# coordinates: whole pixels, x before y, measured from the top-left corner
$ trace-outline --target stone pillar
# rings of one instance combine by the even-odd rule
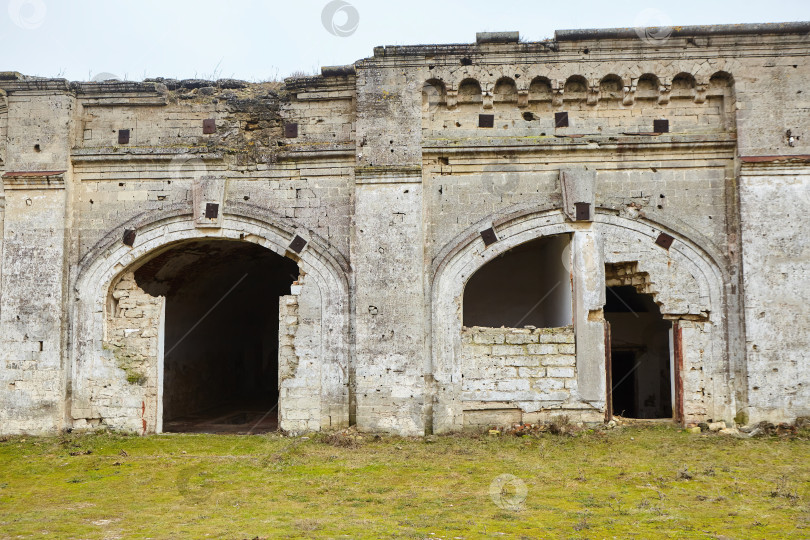
[[[67,202],[71,176],[69,168],[70,124],[74,101],[64,81],[31,82],[21,81],[3,84],[8,96],[8,132],[3,186],[5,194],[2,264],[0,287],[0,422],[4,433],[50,431],[62,427],[65,416],[65,366],[63,360],[67,270],[66,255],[69,236],[65,232],[70,217]]]
[[[423,394],[424,331],[423,238],[421,169],[394,171],[388,168],[387,173],[376,169],[371,176],[366,172],[358,176],[355,198],[355,231],[352,254],[356,295],[356,422],[361,429],[381,430],[406,435],[418,435],[424,432]],[[392,176],[397,177],[394,183],[382,183]]]
[[[606,399],[604,321],[603,307],[605,302],[605,286],[604,265],[597,234],[592,225],[593,224],[576,224],[572,240],[572,270],[574,290],[574,322],[576,337],[577,392],[582,400],[602,408]]]
[[[61,427],[64,413],[64,390],[62,353],[65,237],[65,204],[64,173],[48,176],[22,176],[7,172],[3,179],[6,200],[0,305],[0,420],[4,433],[49,431]]]
[[[810,363],[810,288],[806,285],[810,279],[810,242],[804,217],[810,209],[810,159],[800,157],[743,162],[740,178],[741,223],[745,320],[745,347],[748,407],[739,416],[738,421],[751,423],[766,420],[773,422],[792,421],[797,417],[810,415],[810,371],[806,368]]]
[[[354,276],[356,349],[355,382],[356,423],[360,429],[384,431],[405,435],[422,435],[425,429],[424,374],[426,367],[423,206],[421,162],[421,88],[426,77],[417,70],[406,73],[385,65],[385,59],[375,57],[364,62],[357,72],[357,168],[355,174],[355,220],[351,251],[351,262]]]

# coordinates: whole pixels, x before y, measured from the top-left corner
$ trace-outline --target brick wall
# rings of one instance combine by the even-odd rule
[[[463,378],[461,399],[464,403],[465,417],[476,418],[475,414],[467,411],[484,410],[495,408],[519,409],[523,413],[535,413],[549,409],[562,409],[578,399],[572,394],[576,388],[576,346],[573,326],[556,328],[529,329],[472,327],[463,329],[461,339],[462,374]],[[465,418],[465,424],[470,425],[476,421]]]

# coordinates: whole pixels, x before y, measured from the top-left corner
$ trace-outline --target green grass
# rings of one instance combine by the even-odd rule
[[[9,538],[488,538],[810,538],[810,445],[805,439],[735,439],[713,435],[695,435],[662,426],[583,433],[575,437],[545,434],[538,437],[448,436],[427,443],[422,439],[365,436],[356,448],[336,445],[334,437],[286,438],[275,435],[251,436],[169,435],[141,437],[107,433],[46,438],[14,437],[0,443],[0,537]],[[492,484],[502,474],[514,475],[519,481]]]

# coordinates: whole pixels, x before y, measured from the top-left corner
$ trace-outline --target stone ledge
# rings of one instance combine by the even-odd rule
[[[422,166],[365,166],[355,168],[355,183],[360,184],[420,183],[422,182]]]
[[[29,189],[33,190],[46,189],[64,189],[64,176],[65,170],[59,171],[22,171],[8,172],[2,175],[2,181],[5,190],[24,190]]]

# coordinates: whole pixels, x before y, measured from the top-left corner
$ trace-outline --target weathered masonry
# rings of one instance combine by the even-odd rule
[[[632,29],[559,31],[551,41],[520,42],[516,33],[480,34],[475,44],[378,47],[371,58],[279,84],[192,80],[73,82],[0,72],[0,251],[0,433],[107,427],[146,433],[250,426],[299,432],[346,426],[404,434],[440,433],[494,424],[541,421],[562,413],[581,421],[602,421],[611,414],[682,421],[784,421],[810,412],[810,23],[675,28],[667,40],[644,41]]]

